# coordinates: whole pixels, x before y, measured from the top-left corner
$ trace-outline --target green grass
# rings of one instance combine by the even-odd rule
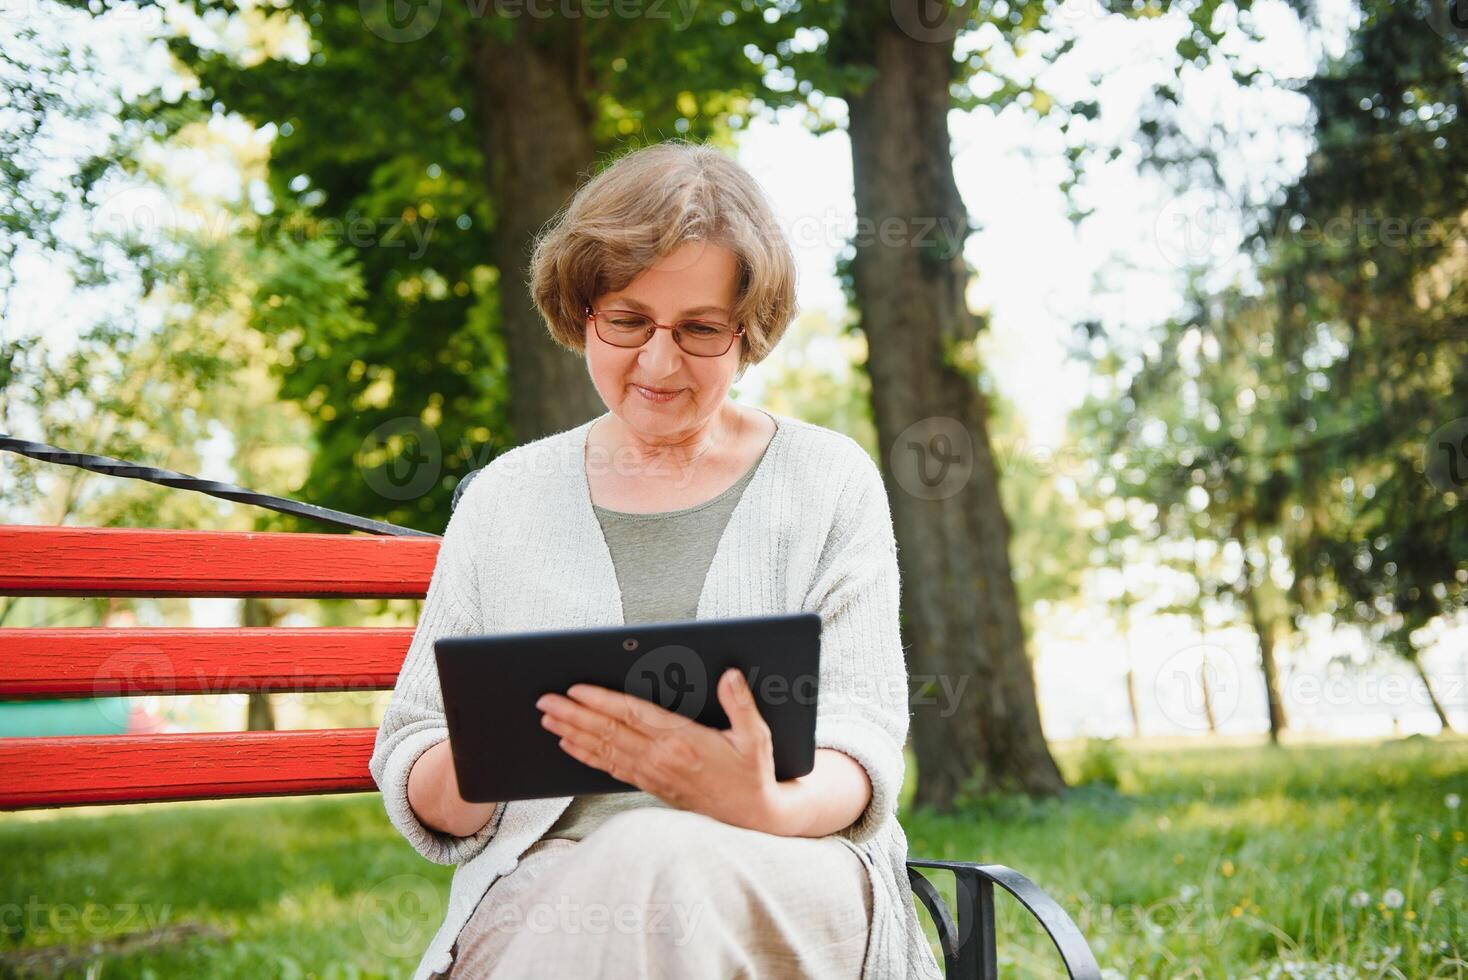
[[[1468,740],[1413,738],[1384,742],[1283,747],[1213,745],[1143,750],[1091,746],[1089,767],[1079,746],[1058,755],[1068,778],[1076,781],[1083,768],[1116,774],[1116,787],[1100,781],[1080,786],[1061,800],[992,799],[978,802],[963,816],[904,815],[912,853],[1008,865],[1028,875],[1059,900],[1086,935],[1102,967],[1128,978],[1315,977],[1468,977],[1468,847],[1462,798],[1468,798]],[[1015,902],[1004,902],[997,917],[1001,971],[1006,976],[1055,976],[1053,947]]]
[[[1221,744],[1180,748],[1066,747],[1057,752],[1069,778],[1094,777],[1062,799],[1037,802],[1011,797],[978,799],[957,816],[903,811],[913,855],[1006,864],[1028,875],[1061,901],[1087,936],[1101,963],[1115,977],[1468,977],[1468,820],[1449,796],[1468,797],[1468,740],[1411,738],[1388,742],[1300,746],[1281,749]],[[100,977],[393,977],[408,975],[441,918],[451,870],[424,862],[391,828],[375,796],[358,796],[96,808],[0,815],[0,973]],[[1002,902],[998,918],[1001,970],[1005,976],[1055,977],[1058,967],[1046,938],[1014,902]]]

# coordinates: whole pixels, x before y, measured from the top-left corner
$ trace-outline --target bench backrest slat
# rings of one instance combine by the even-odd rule
[[[57,527],[0,526],[0,596],[109,596],[421,598],[426,592],[439,545],[438,538],[375,536]]]
[[[378,628],[251,627],[218,629],[98,628],[0,628],[0,699],[310,691],[382,690],[392,688],[414,632],[410,627]]]
[[[375,728],[308,731],[0,738],[0,809],[18,809],[51,806],[370,791],[376,788],[367,767],[375,739]]]

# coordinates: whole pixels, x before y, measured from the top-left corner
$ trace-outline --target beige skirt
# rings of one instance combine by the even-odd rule
[[[636,808],[612,816],[581,841],[545,837],[526,850],[514,870],[493,882],[455,942],[448,978],[677,978],[681,980],[787,977],[860,978],[872,921],[871,883],[864,862],[844,839],[779,836],[729,825],[708,816],[676,809]]]

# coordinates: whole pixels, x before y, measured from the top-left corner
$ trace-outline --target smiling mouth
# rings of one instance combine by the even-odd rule
[[[633,386],[644,392],[662,396],[675,394],[683,389],[660,389],[639,385],[634,383]]]

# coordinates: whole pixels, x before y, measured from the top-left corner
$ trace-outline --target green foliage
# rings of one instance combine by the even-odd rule
[[[490,40],[507,41],[528,29],[522,17],[474,17],[470,6],[442,4],[430,31],[400,44],[375,31],[367,8],[310,1],[275,5],[266,23],[230,4],[223,8],[251,40],[244,50],[206,47],[187,36],[170,41],[175,55],[201,82],[193,101],[276,128],[269,169],[276,266],[264,275],[256,326],[284,345],[283,392],[310,412],[319,443],[308,478],[314,498],[333,507],[436,531],[447,520],[449,494],[459,478],[511,446],[508,370],[499,326],[500,272],[494,265],[498,212],[488,175],[496,161],[486,154],[485,113],[475,66]],[[799,102],[804,92],[771,77],[750,50],[775,48],[783,30],[741,3],[699,4],[688,22],[666,17],[584,17],[572,40],[590,132],[602,157],[673,135],[723,142],[763,107]],[[374,463],[397,430],[411,430],[434,471],[430,487],[400,500],[367,475],[416,464],[403,454]],[[306,58],[294,61],[264,39],[294,30],[308,35]],[[359,270],[361,293],[314,294],[351,270]]]
[[[763,386],[762,403],[771,410],[796,417],[842,432],[860,443],[876,461],[881,457],[871,413],[870,378],[857,366],[866,360],[865,337],[851,334],[842,323],[834,323],[821,312],[804,314],[792,324],[781,344],[781,368],[766,379]]]
[[[76,161],[68,174],[44,151],[43,144],[61,124],[89,125],[103,116],[105,84],[87,64],[86,53],[22,24],[17,26],[0,49],[0,85],[4,92],[4,125],[0,125],[0,315],[7,309],[16,284],[12,269],[24,245],[55,251],[65,250],[65,240],[58,235],[58,224],[68,208],[88,194],[104,176],[116,169],[123,152],[117,141],[108,141],[89,159]]]
[[[1080,756],[1077,769],[1076,784],[1082,786],[1096,784],[1106,785],[1114,789],[1120,787],[1122,777],[1123,757],[1116,738],[1087,738],[1084,743],[1084,748]]]
[[[1427,626],[1468,607],[1468,526],[1461,520],[1462,493],[1436,485],[1427,470],[1432,432],[1468,416],[1468,269],[1462,260],[1462,216],[1468,212],[1468,190],[1462,183],[1468,120],[1446,109],[1468,97],[1460,46],[1431,33],[1414,10],[1372,3],[1346,54],[1300,88],[1314,107],[1314,148],[1304,175],[1254,218],[1250,241],[1258,282],[1207,291],[1195,269],[1185,310],[1138,343],[1106,336],[1094,364],[1107,388],[1076,415],[1077,432],[1099,464],[1090,487],[1098,504],[1109,498],[1156,508],[1155,521],[1114,523],[1093,530],[1103,562],[1116,563],[1122,543],[1210,542],[1214,547],[1195,567],[1201,595],[1231,603],[1252,588],[1271,622],[1322,612],[1363,627],[1380,644],[1413,659]],[[1183,148],[1173,139],[1174,163],[1207,161],[1208,147]],[[1215,560],[1231,542],[1242,546],[1245,567]]]
[[[1468,118],[1448,108],[1468,101],[1468,77],[1460,43],[1426,29],[1415,8],[1368,3],[1367,16],[1344,56],[1303,87],[1315,110],[1317,147],[1304,174],[1261,223],[1259,238],[1270,248],[1265,273],[1273,288],[1278,344],[1310,428],[1294,448],[1288,472],[1304,516],[1290,544],[1302,592],[1320,598],[1341,618],[1359,623],[1399,653],[1415,657],[1416,631],[1441,616],[1468,608],[1468,523],[1461,518],[1467,487],[1427,471],[1444,449],[1431,443],[1434,431],[1468,418],[1468,263],[1463,262],[1463,216],[1468,213],[1468,188],[1461,178],[1468,161]]]
[[[1070,603],[1078,598],[1084,564],[1076,558],[1085,552],[1086,541],[1075,502],[1059,490],[1068,447],[1039,445],[1029,434],[1016,407],[996,392],[986,396],[990,407],[989,434],[998,469],[1001,496],[1011,531],[1010,557],[1015,584],[1020,597],[1021,618],[1027,634],[1034,635],[1038,603]]]

